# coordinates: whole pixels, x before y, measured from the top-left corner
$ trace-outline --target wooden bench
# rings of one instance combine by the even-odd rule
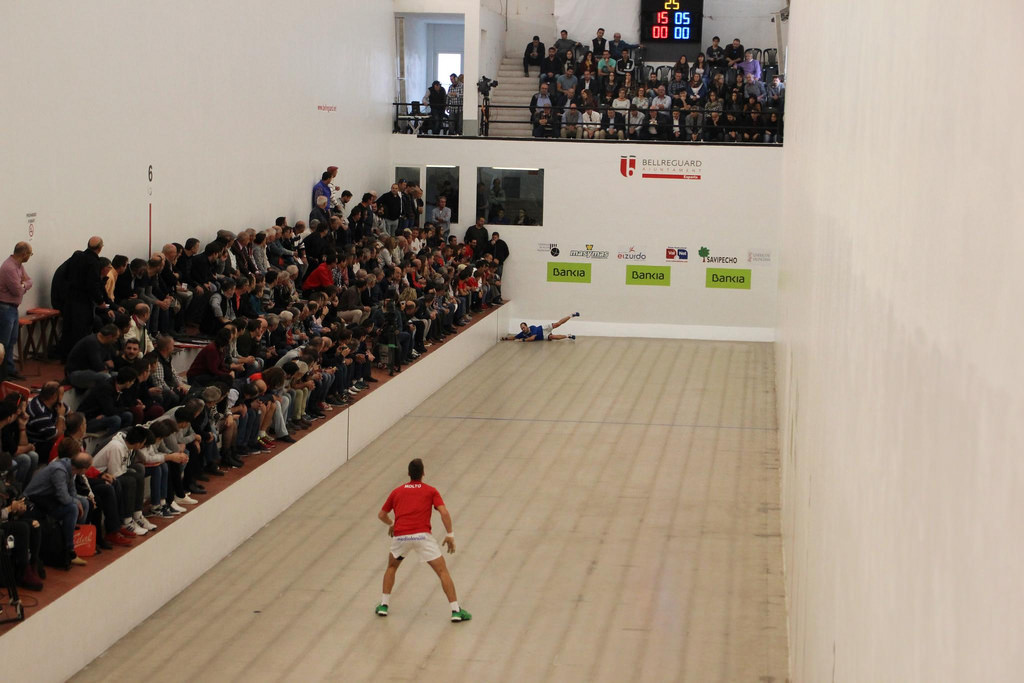
[[[58,336],[58,326],[57,322],[60,318],[60,310],[46,308],[35,308],[27,310],[25,315],[19,318],[19,324],[24,330],[24,335],[19,335],[18,346],[18,362],[23,371],[25,359],[33,355],[37,358],[46,358],[48,348],[57,344]],[[38,327],[38,336],[36,333]]]

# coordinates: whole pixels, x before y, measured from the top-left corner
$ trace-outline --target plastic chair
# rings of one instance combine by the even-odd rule
[[[672,78],[672,73],[673,69],[672,66],[665,65],[657,68],[657,72],[659,80],[665,83],[669,82]]]
[[[752,54],[753,61],[760,61],[761,56],[763,51],[759,48],[749,48],[749,50]]]

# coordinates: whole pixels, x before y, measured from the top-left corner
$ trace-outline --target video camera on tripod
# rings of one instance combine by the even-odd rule
[[[498,87],[498,81],[489,79],[487,76],[482,76],[477,83],[478,92],[485,98],[489,98],[490,92],[492,88]]]

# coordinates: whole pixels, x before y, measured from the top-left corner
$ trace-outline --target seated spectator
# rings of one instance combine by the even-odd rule
[[[139,341],[135,339],[125,339],[122,344],[121,353],[114,357],[113,362],[115,371],[125,367],[133,367],[135,363],[141,356],[141,351]]]
[[[616,32],[613,36],[613,40],[608,43],[608,51],[612,59],[618,60],[621,57],[624,50],[633,50],[639,47],[639,45],[629,43],[623,40],[622,40],[620,32]]]
[[[576,103],[572,102],[563,114],[562,126],[560,134],[562,138],[571,139],[575,139],[580,138],[582,117]]]
[[[540,138],[546,138],[555,137],[555,120],[551,105],[547,103],[542,110],[533,115],[531,120],[533,125],[533,137]]]
[[[581,66],[578,73],[582,74],[577,83],[577,92],[582,96],[584,92],[588,92],[592,95],[598,94],[601,90],[601,86],[600,82],[594,75],[597,69],[596,61],[592,66]],[[593,57],[588,54],[588,57]]]
[[[760,105],[756,105],[747,115],[746,126],[743,132],[743,140],[746,142],[753,142],[755,143],[764,142],[765,123],[761,116]]]
[[[769,112],[765,126],[765,143],[782,143],[782,119],[778,111],[773,110]]]
[[[709,67],[722,73],[728,66],[725,56],[725,52],[720,44],[720,36],[713,36],[712,43],[706,50],[707,60]]]
[[[200,325],[200,329],[207,334],[214,334],[226,324],[234,320],[236,315],[234,295],[236,288],[236,282],[230,278],[224,278],[221,283],[219,291],[215,291],[210,297],[207,306],[207,311]]]
[[[74,479],[77,475],[84,475],[92,464],[92,458],[88,453],[78,452],[70,457],[60,457],[50,463],[33,477],[24,491],[24,497],[33,504],[29,514],[41,522],[46,517],[52,518],[60,524],[67,557],[72,565],[83,566],[87,564],[85,560],[77,556],[74,549],[74,531],[79,520],[84,521],[89,517],[88,500],[84,503],[76,493]],[[69,440],[68,443],[77,447],[76,443]]]
[[[601,58],[598,62],[598,76],[601,80],[601,91],[605,91],[610,83],[614,83],[616,75],[616,59],[612,57],[609,50],[605,50]]]
[[[308,275],[302,285],[302,289],[306,292],[323,291],[327,288],[334,285],[334,276],[338,266],[338,256],[336,252],[331,251],[326,256],[322,262]]]
[[[698,53],[695,61],[691,67],[689,74],[691,78],[696,75],[703,83],[707,84],[710,79],[710,72],[707,60],[703,53]]]
[[[170,472],[169,465],[173,463],[176,485],[170,490],[181,489],[181,476],[182,466],[189,460],[182,447],[165,445],[165,439],[177,431],[176,425],[168,421],[157,421],[147,425],[150,435],[145,446],[138,450],[138,456],[150,481],[150,502],[152,510],[151,515],[166,518],[172,518],[185,511],[184,507],[176,504],[168,498]]]
[[[685,124],[685,120],[682,115],[682,111],[677,107],[673,107],[671,114],[671,121],[668,130],[668,139],[674,141],[683,141],[687,139]]]
[[[785,85],[782,83],[779,75],[775,74],[772,78],[772,82],[766,87],[766,98],[765,102],[770,110],[778,110],[780,111],[784,109],[785,91]]]
[[[0,402],[0,450],[12,456],[13,466],[12,478],[19,487],[24,488],[29,482],[39,463],[39,456],[34,446],[29,440],[27,434],[27,426],[29,419],[24,398],[20,393],[11,393]]]
[[[36,591],[42,590],[43,584],[41,577],[45,575],[40,556],[42,537],[41,523],[29,515],[27,504],[21,495],[21,488],[8,477],[12,466],[9,454],[0,451],[0,537],[14,539],[14,547],[11,554],[13,577],[2,576],[5,580],[15,581],[20,588]],[[0,568],[0,576],[4,572]]]
[[[621,86],[623,86],[630,90],[635,86],[634,82],[636,75],[637,62],[630,56],[629,51],[624,49],[621,53],[621,57],[617,59],[615,64],[616,82]]]
[[[692,108],[697,108],[702,107],[708,95],[708,91],[703,81],[699,76],[695,74],[691,78],[685,93],[685,102]]]
[[[115,325],[106,324],[96,333],[85,336],[74,345],[68,355],[65,367],[68,383],[78,389],[87,389],[100,380],[109,378],[114,365],[113,360],[114,355],[113,346],[121,334]]]
[[[746,50],[742,61],[735,66],[745,77],[749,76],[753,76],[755,80],[760,81],[762,74],[760,61],[754,60],[752,51]]]
[[[684,78],[683,72],[674,70],[672,78],[668,85],[667,90],[668,95],[672,98],[672,106],[676,106],[681,108],[685,100],[688,84]]]
[[[723,111],[723,103],[718,97],[716,92],[712,90],[708,92],[708,99],[704,106],[705,112],[709,113],[713,111]]]
[[[686,115],[684,120],[685,126],[686,140],[695,142],[702,140],[702,136],[703,116],[700,109],[695,107],[691,108],[687,104]]]
[[[742,140],[742,125],[739,121],[737,112],[731,111],[726,113],[725,132],[725,142],[738,142]]]
[[[746,77],[746,82],[744,88],[744,96],[748,98],[754,97],[758,103],[764,103],[767,98],[767,93],[764,84],[753,75],[749,73]]]
[[[705,142],[725,142],[725,126],[721,110],[712,110],[705,121],[703,132]]]
[[[672,99],[667,95],[665,86],[659,86],[654,97],[651,99],[651,127],[656,129],[656,133],[659,137],[663,138],[667,137],[669,124],[671,119]]]
[[[635,140],[646,139],[645,118],[644,114],[639,111],[635,106],[631,105],[625,123],[625,127],[626,137],[631,140]]]
[[[583,138],[588,139],[604,139],[604,134],[602,128],[602,115],[598,113],[593,105],[589,105],[585,111],[582,120],[582,130]]]
[[[190,366],[186,375],[192,385],[205,386],[217,381],[230,382],[234,379],[234,375],[227,365],[227,353],[232,334],[230,330],[221,328],[216,334],[213,341],[206,345],[197,355]]]
[[[557,77],[555,80],[557,92],[566,95],[568,100],[570,90],[574,93],[579,81],[575,74],[574,66],[571,63],[566,66],[565,72]]]
[[[110,436],[121,428],[131,426],[133,422],[131,407],[128,403],[130,397],[124,393],[135,384],[137,377],[136,373],[131,367],[124,367],[114,376],[99,380],[86,392],[78,408],[87,418],[87,431],[91,433],[100,433]]]
[[[545,53],[545,45],[540,41],[539,36],[535,35],[530,43],[529,42],[524,50],[523,61],[523,66],[524,76],[529,76],[529,66],[541,66]]]
[[[710,85],[709,86],[709,94],[713,92],[719,101],[724,101],[728,98],[730,90],[725,81],[725,75],[722,73],[716,73],[713,77]]]
[[[135,453],[146,446],[152,436],[145,427],[136,426],[116,434],[96,455],[92,465],[101,475],[108,474],[119,493],[118,498],[123,527],[128,532],[136,536],[141,536],[158,528],[144,517],[142,512],[144,495],[145,470],[143,465],[135,461]]]
[[[745,51],[743,46],[739,39],[735,38],[730,45],[725,47],[724,52],[725,65],[727,69],[734,69],[744,59]]]
[[[26,432],[28,440],[32,445],[35,452],[44,456],[48,455],[59,438],[64,434],[66,426],[65,421],[68,409],[63,400],[63,389],[57,381],[51,381],[44,384],[37,395],[28,402],[26,410],[27,419]]]

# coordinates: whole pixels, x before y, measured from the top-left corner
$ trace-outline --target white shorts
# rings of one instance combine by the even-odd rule
[[[552,334],[553,328],[551,324],[547,324],[542,326],[543,336],[544,340],[548,340],[551,334]]]
[[[397,536],[392,539],[390,551],[395,559],[409,557],[413,552],[417,552],[422,562],[430,562],[442,556],[442,552],[435,538],[429,533],[420,533],[402,536]]]

